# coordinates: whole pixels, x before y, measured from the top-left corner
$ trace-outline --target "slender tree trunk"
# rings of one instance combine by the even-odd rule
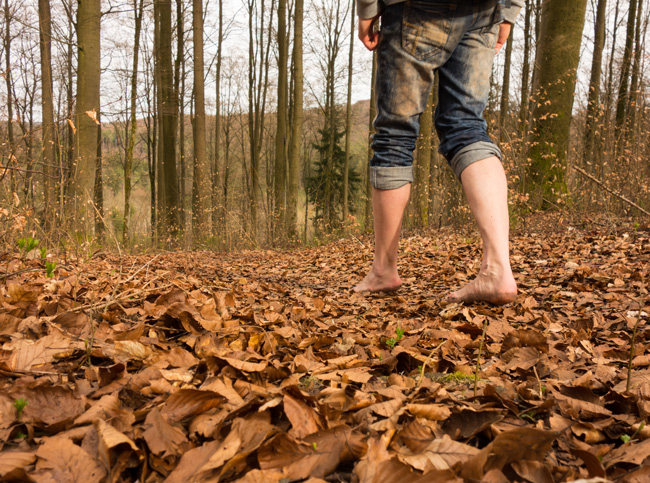
[[[632,58],[634,44],[635,20],[637,5],[637,0],[630,0],[627,26],[625,48],[621,66],[621,73],[617,100],[616,113],[616,132],[621,134],[625,124],[626,114],[629,98],[630,75]]]
[[[67,118],[70,122],[67,123],[67,146],[65,164],[61,167],[60,208],[60,213],[64,214],[64,204],[65,198],[64,194],[72,191],[72,181],[74,162],[74,144],[75,134],[73,124],[75,118],[74,111],[73,78],[73,49],[75,45],[74,32],[74,25],[72,17],[69,17],[68,22],[69,33],[66,60],[66,70],[67,88],[66,90]]]
[[[351,122],[352,103],[351,99],[352,97],[353,49],[356,36],[355,27],[355,2],[352,2],[351,7],[350,40],[348,64],[348,84],[346,110],[346,124],[345,131],[346,135],[345,146],[345,156],[343,172],[343,223],[347,223],[349,212],[349,174],[350,152]]]
[[[97,123],[96,130],[96,169],[94,185],[94,201],[95,209],[94,213],[95,229],[95,239],[102,243],[104,242],[104,234],[105,230],[104,221],[104,202],[103,189],[102,146],[102,135],[101,122]],[[100,112],[97,112],[97,120],[100,121]]]
[[[137,79],[139,56],[139,47],[142,19],[144,4],[144,0],[140,0],[139,7],[137,0],[133,0],[135,23],[133,66],[131,80],[131,87],[129,136],[124,176],[124,203],[123,241],[125,245],[129,243],[129,232],[131,213],[130,201],[132,188],[131,181],[135,142],[137,127],[136,109],[137,89]]]
[[[519,120],[520,128],[520,135],[523,140],[527,135],[528,112],[529,110],[530,62],[529,58],[530,54],[530,49],[531,37],[530,33],[532,10],[531,5],[533,0],[525,0],[524,37],[524,45],[521,88],[521,96]]]
[[[93,199],[97,161],[97,129],[100,104],[100,21],[101,17],[100,0],[79,0],[77,16],[78,60],[76,111],[75,118],[77,131],[74,146],[73,188],[70,203],[70,212],[73,218],[73,227],[82,235],[91,235],[95,215]]]
[[[605,38],[606,16],[607,0],[599,0],[596,15],[593,54],[589,88],[585,132],[584,137],[583,164],[585,165],[591,161],[594,153],[594,146],[595,130],[599,123],[600,103],[600,87],[602,71],[602,53],[604,49]]]
[[[529,156],[532,160],[530,172],[534,185],[527,188],[534,195],[533,204],[542,207],[566,192],[565,175],[571,117],[579,56],[586,9],[586,0],[575,0],[571,2],[558,2],[554,0],[544,0],[538,51],[536,62],[539,66],[536,87],[538,94],[533,111],[534,126],[533,131],[533,141],[529,150]]]
[[[415,165],[415,175],[413,203],[415,210],[415,224],[418,226],[428,226],[429,192],[429,180],[431,163],[433,139],[433,122],[434,94],[432,90],[428,99],[426,108],[420,119],[420,134],[417,144],[417,159]]]
[[[13,115],[13,101],[12,94],[14,90],[13,88],[11,71],[11,25],[12,15],[9,6],[8,0],[5,1],[4,9],[5,19],[4,53],[5,59],[5,80],[7,92],[7,133],[9,149],[10,153],[14,152]],[[9,169],[10,183],[10,192],[13,193],[16,191],[15,173],[14,169]],[[14,155],[11,153],[7,162],[8,167],[16,168]]]
[[[39,22],[42,83],[42,92],[41,96],[42,104],[42,157],[43,163],[44,216],[45,227],[53,226],[54,221],[56,194],[53,180],[55,171],[55,134],[53,92],[52,67],[51,60],[51,14],[49,0],[39,0]]]
[[[376,52],[373,52],[373,58],[371,74],[371,89],[369,107],[369,120],[367,154],[366,179],[365,188],[365,196],[366,200],[365,207],[365,222],[364,224],[367,230],[372,226],[372,187],[370,183],[370,162],[373,156],[372,143],[372,136],[374,132],[374,120],[376,116],[376,100],[375,89],[377,65],[377,56]]]
[[[634,41],[634,57],[632,67],[632,73],[630,83],[629,99],[627,111],[628,112],[625,132],[626,144],[631,143],[636,127],[636,122],[637,104],[639,96],[639,81],[641,66],[641,54],[643,50],[643,44],[641,41],[641,28],[643,9],[643,1],[639,0],[637,7],[635,32]]]
[[[297,235],[298,197],[298,191],[301,162],[301,150],[303,130],[303,91],[304,87],[303,66],[303,32],[304,0],[296,0],[295,6],[293,63],[294,67],[293,118],[289,162],[288,205],[287,210],[288,232],[291,237]]]
[[[288,44],[287,39],[286,0],[279,0],[277,13],[278,19],[277,33],[278,51],[278,75],[276,124],[274,178],[274,199],[275,211],[274,224],[275,239],[286,233],[286,185],[287,181],[286,170],[287,161],[286,150],[287,124],[287,112],[288,108],[287,95]]]
[[[215,89],[216,93],[215,106],[215,147],[212,185],[213,195],[213,231],[216,236],[219,230],[223,232],[225,219],[224,202],[221,195],[224,191],[221,158],[221,76],[222,58],[223,36],[223,0],[219,0],[218,4],[219,6],[218,31],[216,66],[216,85]]]
[[[211,211],[210,202],[211,198],[210,173],[207,157],[206,136],[204,71],[203,38],[203,9],[202,0],[193,0],[193,43],[194,65],[194,100],[195,104],[193,128],[194,151],[193,204],[193,233],[195,242],[199,241],[211,232]]]
[[[178,142],[179,154],[178,181],[179,201],[178,205],[180,226],[182,231],[185,231],[187,227],[186,209],[187,195],[187,176],[185,150],[185,105],[184,101],[185,93],[185,66],[184,43],[184,17],[183,0],[176,0],[176,12],[177,16],[176,31],[176,39],[177,43],[176,54],[176,58],[174,64],[174,97],[176,104],[174,129],[178,128]]]
[[[180,227],[179,208],[178,178],[176,164],[176,134],[177,104],[173,85],[172,54],[171,41],[172,37],[171,14],[171,0],[155,0],[154,4],[157,8],[158,37],[155,42],[157,46],[156,51],[157,55],[156,64],[158,75],[159,105],[157,110],[160,121],[159,142],[158,206],[161,215],[157,217],[157,226],[159,234],[159,242],[162,242],[167,234],[173,235],[177,234]]]

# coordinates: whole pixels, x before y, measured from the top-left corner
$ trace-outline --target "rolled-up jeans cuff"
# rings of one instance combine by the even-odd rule
[[[393,166],[389,167],[383,166],[370,166],[370,183],[375,189],[386,190],[391,190],[400,188],[405,185],[413,182],[413,166]]]
[[[494,143],[482,141],[470,144],[458,151],[450,162],[450,165],[457,178],[460,179],[462,171],[470,165],[481,160],[495,156],[502,160],[502,154],[499,148]]]

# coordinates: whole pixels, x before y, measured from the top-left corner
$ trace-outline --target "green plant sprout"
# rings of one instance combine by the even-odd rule
[[[17,241],[17,243],[20,249],[25,251],[25,253],[28,253],[37,247],[39,243],[39,239],[35,239],[30,236],[26,238],[22,238]]]
[[[392,337],[386,340],[386,345],[392,350],[397,343],[402,339],[405,333],[405,330],[398,327],[396,330],[396,337]]]
[[[644,428],[646,422],[642,422],[639,426],[637,430],[630,436],[626,434],[621,435],[620,438],[623,442],[625,444],[634,439],[637,434]]]
[[[57,264],[56,262],[52,262],[46,261],[46,274],[48,278],[51,278],[55,269]]]
[[[23,412],[28,403],[24,398],[20,398],[16,400],[15,400],[13,404],[17,412],[17,419],[20,420]]]

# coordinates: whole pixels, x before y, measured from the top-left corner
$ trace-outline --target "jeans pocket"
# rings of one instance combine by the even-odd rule
[[[498,35],[500,28],[500,23],[495,23],[481,29],[479,33],[482,40],[485,46],[491,48],[495,48],[496,46]]]
[[[402,48],[407,52],[419,60],[423,60],[442,52],[448,40],[456,7],[450,0],[409,0],[405,3],[402,24]]]

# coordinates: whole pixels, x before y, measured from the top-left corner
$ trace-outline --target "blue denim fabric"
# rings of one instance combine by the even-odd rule
[[[439,151],[446,158],[458,178],[469,164],[493,156],[501,157],[501,152],[487,134],[483,113],[489,95],[490,77],[503,4],[502,0],[409,0],[403,3],[388,6],[382,16],[382,23],[377,54],[377,75],[376,82],[377,116],[374,122],[375,132],[372,145],[374,155],[371,161],[371,184],[378,189],[395,189],[413,181],[412,167],[414,151],[419,130],[419,120],[433,85],[435,70],[439,75],[439,101],[435,113],[435,125],[440,141]]]

